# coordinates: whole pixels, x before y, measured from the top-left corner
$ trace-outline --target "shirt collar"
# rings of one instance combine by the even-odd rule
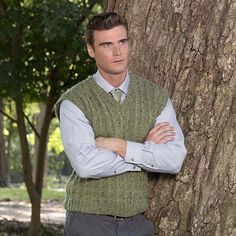
[[[105,80],[100,73],[98,69],[97,71],[93,76],[93,78],[98,85],[108,93],[113,89],[115,88]],[[118,87],[123,93],[127,94],[128,90],[129,82],[130,82],[130,78],[128,70],[127,71],[125,79],[122,84]]]

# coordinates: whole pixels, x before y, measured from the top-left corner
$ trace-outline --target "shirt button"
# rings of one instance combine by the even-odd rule
[[[151,165],[151,167],[154,167],[154,165]]]
[[[114,171],[115,174],[118,172]]]
[[[134,169],[136,169],[135,165],[133,168]]]
[[[131,161],[134,161],[133,157],[132,159],[131,157]]]

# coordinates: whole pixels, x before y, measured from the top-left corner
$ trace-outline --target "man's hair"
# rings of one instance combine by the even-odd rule
[[[92,46],[94,46],[94,31],[98,31],[107,30],[111,29],[117,26],[124,26],[128,34],[128,26],[126,20],[118,14],[114,12],[110,12],[106,13],[103,13],[92,17],[88,23],[87,28],[87,43],[91,45]]]

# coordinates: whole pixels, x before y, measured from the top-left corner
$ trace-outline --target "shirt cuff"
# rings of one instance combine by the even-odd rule
[[[126,154],[125,159],[124,157],[125,162],[135,164],[139,164],[141,163],[142,153],[142,146],[143,144],[137,142],[127,141]]]

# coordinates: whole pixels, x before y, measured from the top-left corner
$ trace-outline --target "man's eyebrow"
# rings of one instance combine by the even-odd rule
[[[107,44],[112,44],[112,42],[106,41],[98,44],[100,45],[98,46],[101,46]]]
[[[109,41],[104,41],[106,42],[99,43],[99,47],[100,46],[107,44],[113,44],[113,43]],[[123,38],[119,40],[118,41],[118,42],[127,41],[128,41],[128,38]]]
[[[117,42],[128,41],[128,38],[124,38],[120,40]]]

